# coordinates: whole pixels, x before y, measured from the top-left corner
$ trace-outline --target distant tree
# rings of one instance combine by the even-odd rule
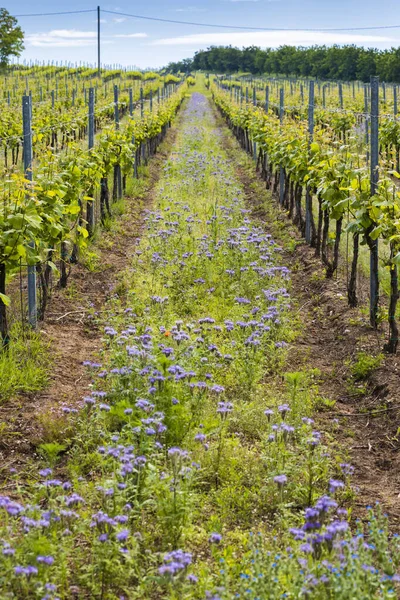
[[[192,59],[183,59],[182,62],[182,71],[186,73],[189,73],[192,69],[192,63],[193,63]]]
[[[370,76],[376,75],[377,69],[377,58],[379,58],[378,50],[370,49],[361,49],[359,57],[358,56],[356,78],[364,82],[370,82]]]
[[[241,55],[239,58],[240,62],[240,70],[245,72],[256,73],[256,70],[254,65],[255,61],[259,48],[255,46],[248,47],[242,48]]]
[[[24,34],[16,18],[11,15],[5,8],[0,8],[0,67],[4,68],[8,63],[11,56],[20,56],[20,55],[24,49],[23,39],[24,41]]]
[[[292,74],[296,74],[297,72],[296,66],[298,62],[297,57],[298,52],[296,46],[284,45],[279,48],[276,54],[278,59],[279,65],[278,72],[288,76]]]
[[[254,63],[255,73],[259,74],[263,74],[265,70],[265,64],[269,53],[269,49],[266,49],[264,52],[261,48],[257,48],[257,51],[254,59]]]
[[[378,58],[378,68],[379,74],[383,80],[388,81],[393,81],[400,82],[400,48],[396,48],[392,47],[390,50],[386,50],[381,53]]]
[[[268,48],[264,49],[254,46],[239,49],[235,47],[214,46],[196,52],[192,60],[169,64],[169,69],[173,68],[174,72],[187,70],[190,64],[190,70],[201,70],[221,74],[229,74],[243,72],[254,74],[269,74],[346,81],[357,79],[368,83],[371,75],[377,75],[386,82],[400,82],[400,47],[383,50],[358,47],[354,45],[341,46],[337,45],[327,46],[321,45],[309,47],[283,45],[275,49]]]
[[[208,61],[208,54],[210,53],[211,49],[212,48],[208,48],[206,51],[202,51],[202,50],[195,52],[193,60],[193,68],[196,69],[204,70],[208,70],[209,66]]]

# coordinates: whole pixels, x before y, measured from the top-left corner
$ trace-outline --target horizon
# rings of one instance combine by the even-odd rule
[[[385,15],[396,14],[395,0],[382,0],[379,7],[370,0],[328,0],[322,3],[317,0],[305,0],[300,4],[294,0],[203,0],[188,5],[178,0],[171,1],[167,5],[159,0],[152,0],[146,4],[146,8],[133,8],[130,2],[123,0],[117,6],[108,4],[101,6],[101,64],[108,65],[135,66],[140,69],[160,69],[170,63],[193,57],[194,53],[213,45],[243,47],[255,45],[264,48],[276,48],[282,45],[301,46],[326,45],[353,45],[383,50],[400,45],[400,33]],[[83,5],[76,0],[54,4],[48,0],[35,3],[34,13],[73,11],[92,11],[78,14],[35,16],[22,16],[32,11],[32,5],[26,0],[13,3],[7,2],[4,7],[18,18],[18,22],[25,34],[25,49],[18,61],[62,62],[97,64],[97,6]],[[134,13],[152,18],[188,21],[195,23],[208,23],[208,26],[171,23],[135,18],[117,13]],[[328,28],[391,27],[376,31],[320,31]],[[277,30],[266,31],[226,29],[234,26],[254,28],[269,27]]]

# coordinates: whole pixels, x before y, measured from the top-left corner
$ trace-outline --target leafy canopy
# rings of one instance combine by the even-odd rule
[[[24,34],[16,18],[11,15],[5,8],[0,8],[0,66],[2,67],[7,66],[10,56],[19,56],[24,49],[23,39],[24,41]]]

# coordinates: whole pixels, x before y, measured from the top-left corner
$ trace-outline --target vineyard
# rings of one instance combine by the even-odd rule
[[[351,249],[347,251],[347,289],[349,305],[358,306],[357,275],[360,257],[360,243],[369,249],[371,266],[370,275],[370,323],[375,328],[386,313],[391,333],[386,348],[389,352],[396,353],[398,342],[398,330],[396,315],[398,295],[398,265],[400,261],[398,194],[400,150],[400,131],[397,119],[397,87],[392,87],[389,92],[383,83],[381,98],[378,81],[376,77],[372,86],[364,86],[357,94],[355,83],[350,86],[348,98],[344,98],[343,86],[321,85],[317,96],[312,82],[306,100],[303,83],[298,91],[290,82],[290,106],[284,107],[285,87],[275,87],[276,94],[270,100],[269,85],[265,89],[265,98],[253,87],[253,104],[249,103],[248,92],[243,105],[243,90],[234,83],[221,82],[220,87],[231,89],[229,96],[218,90],[215,94],[216,103],[247,150],[255,153],[255,158],[268,187],[279,193],[279,201],[326,266],[326,277],[333,277],[338,268],[341,239],[344,231],[351,235]],[[380,279],[390,297],[388,309],[379,309],[379,289]],[[378,252],[379,239],[383,242],[383,251]]]
[[[399,491],[398,450],[398,266],[400,262],[400,131],[397,116],[397,88],[371,80],[371,85],[214,75],[165,75],[128,71],[54,67],[12,68],[2,82],[0,124],[1,212],[0,319],[3,348],[0,358],[1,480],[0,511],[0,599],[205,600],[304,598],[333,600],[400,597]]]
[[[43,319],[47,303],[50,274],[60,260],[60,287],[67,286],[67,264],[77,261],[77,253],[98,224],[111,215],[109,182],[112,178],[112,200],[122,199],[128,175],[137,177],[139,165],[153,154],[183,97],[177,89],[179,78],[170,75],[161,83],[157,74],[142,83],[140,73],[109,72],[99,86],[90,80],[98,71],[64,72],[50,67],[36,74],[28,69],[5,79],[6,92],[1,121],[2,163],[2,192],[3,200],[0,277],[0,330],[4,341],[8,336],[6,306],[11,302],[6,292],[6,278],[28,266],[29,322],[35,326],[38,317]],[[38,306],[36,276],[35,270],[39,272],[41,300]],[[27,186],[25,181],[34,179],[35,183]],[[34,91],[27,92],[29,84]]]

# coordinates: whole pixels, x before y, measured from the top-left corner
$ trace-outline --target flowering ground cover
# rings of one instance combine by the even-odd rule
[[[317,393],[313,372],[289,373],[286,366],[287,347],[300,329],[290,304],[290,272],[281,262],[280,248],[263,228],[252,220],[244,202],[244,192],[222,147],[221,136],[209,99],[195,92],[185,107],[174,147],[157,188],[153,209],[147,212],[142,240],[102,322],[105,345],[101,362],[86,361],[93,375],[92,391],[83,400],[81,411],[65,407],[65,417],[75,429],[74,441],[62,459],[56,445],[47,447],[47,460],[30,485],[17,486],[15,497],[0,497],[1,543],[0,598],[188,599],[367,598],[396,598],[400,547],[396,537],[389,537],[385,518],[377,510],[366,524],[349,524],[352,467],[331,453],[329,443],[315,426],[313,414]]]

